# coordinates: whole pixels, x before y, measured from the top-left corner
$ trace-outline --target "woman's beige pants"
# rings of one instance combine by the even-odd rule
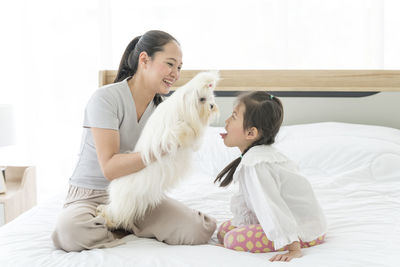
[[[98,205],[107,203],[108,196],[107,191],[82,188],[70,185],[64,208],[58,218],[55,230],[52,235],[53,242],[56,247],[68,251],[80,251],[86,249],[112,247],[125,243],[117,238],[117,234],[107,229],[104,218],[100,216],[96,216],[96,209]],[[174,199],[168,198],[150,212],[146,214],[144,219],[133,226],[132,233],[139,237],[155,238],[160,241],[173,245],[189,245],[204,244],[208,242],[216,228],[216,223],[215,219],[195,210],[189,208]]]

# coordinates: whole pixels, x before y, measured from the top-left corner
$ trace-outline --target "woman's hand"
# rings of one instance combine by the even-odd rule
[[[288,262],[294,258],[300,258],[302,255],[300,248],[300,243],[297,241],[296,241],[287,246],[289,251],[285,254],[278,254],[269,259],[269,261],[273,262],[274,261],[283,261]]]
[[[157,157],[152,153],[151,152],[149,156],[150,162],[149,161],[148,165],[152,163],[157,161]],[[161,158],[169,154],[168,152],[164,151],[162,151],[161,154]]]

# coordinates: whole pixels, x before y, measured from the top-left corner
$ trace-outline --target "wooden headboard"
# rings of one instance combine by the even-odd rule
[[[283,124],[286,125],[332,121],[386,126],[400,129],[400,121],[397,117],[400,113],[400,70],[220,70],[220,80],[215,91],[216,101],[220,108],[221,114],[220,119],[212,124],[216,126],[224,126],[225,119],[230,115],[236,96],[240,91],[262,90],[271,92],[280,98],[284,105],[285,113]],[[115,70],[100,71],[100,86],[112,83],[117,73]],[[174,85],[178,87],[185,84],[201,70],[182,70],[180,80]]]
[[[342,91],[365,92],[378,91],[382,92],[387,91],[400,91],[400,70],[220,70],[220,75],[221,79],[218,84],[216,91],[252,91],[257,90],[280,91],[325,91],[338,92]],[[117,71],[113,70],[102,70],[99,74],[99,85],[101,86],[112,83],[116,75]],[[177,87],[183,85],[196,75],[201,70],[182,70],[180,80],[174,85]]]

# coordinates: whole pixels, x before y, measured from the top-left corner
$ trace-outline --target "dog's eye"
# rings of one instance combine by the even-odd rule
[[[200,102],[204,103],[206,100],[206,98],[205,97],[201,97],[200,100]]]

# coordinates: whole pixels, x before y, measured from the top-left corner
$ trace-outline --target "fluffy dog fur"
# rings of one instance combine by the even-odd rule
[[[108,187],[109,195],[109,204],[99,206],[96,212],[105,218],[109,228],[114,229],[118,228],[128,230],[135,221],[142,219],[146,212],[161,202],[167,190],[173,188],[186,174],[190,166],[192,152],[199,147],[202,134],[212,119],[218,115],[218,108],[215,102],[213,91],[219,78],[217,72],[201,72],[185,85],[179,88],[168,98],[159,105],[148,120],[135,147],[134,151],[141,152],[142,158],[147,167],[138,172],[113,180]]]

